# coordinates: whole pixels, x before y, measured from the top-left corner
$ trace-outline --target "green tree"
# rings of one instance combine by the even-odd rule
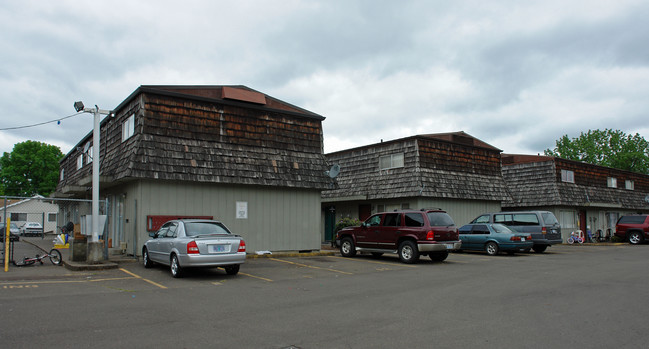
[[[58,182],[59,168],[59,161],[62,159],[63,155],[59,147],[35,141],[26,141],[15,145],[11,153],[5,152],[0,159],[0,188],[5,195],[20,196],[32,196],[38,194],[45,196],[49,195],[55,189]]]
[[[637,133],[634,135],[628,135],[621,131],[617,130],[606,129],[604,130],[590,130],[586,133],[581,132],[580,136],[572,139],[565,135],[556,141],[556,147],[553,149],[547,149],[544,151],[545,155],[558,157],[566,159],[579,161],[614,168],[636,172],[645,174],[649,174],[649,142]]]

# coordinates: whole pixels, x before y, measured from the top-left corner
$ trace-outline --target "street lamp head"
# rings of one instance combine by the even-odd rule
[[[83,102],[79,101],[78,101],[74,103],[75,110],[78,112],[79,112],[83,111],[85,107],[84,106]]]

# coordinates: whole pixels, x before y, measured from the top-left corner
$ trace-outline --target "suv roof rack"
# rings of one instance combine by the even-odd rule
[[[420,212],[421,211],[434,210],[438,210],[442,211],[442,208],[421,208]]]

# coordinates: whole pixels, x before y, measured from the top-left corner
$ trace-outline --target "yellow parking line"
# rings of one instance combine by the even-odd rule
[[[306,264],[297,263],[283,260],[274,258],[268,258],[271,260],[277,261],[285,263],[299,266],[309,268],[325,270],[333,272],[341,273],[342,274],[353,275],[353,273],[346,272],[338,270],[328,268],[324,268],[306,265]]]
[[[140,279],[153,285],[163,289],[167,289],[167,287],[159,284],[153,281],[143,278],[142,277],[127,270],[122,268],[120,268],[118,269],[136,278]]]
[[[252,275],[250,274],[239,272],[239,274],[250,277],[262,280],[269,282],[273,282],[273,280],[257,276]]]
[[[403,263],[394,263],[386,262],[374,261],[363,259],[358,259],[345,257],[333,256],[328,256],[326,257],[332,258],[336,258],[350,261],[363,262],[367,263],[380,264],[394,266],[400,266],[412,268],[416,268],[416,266]]]

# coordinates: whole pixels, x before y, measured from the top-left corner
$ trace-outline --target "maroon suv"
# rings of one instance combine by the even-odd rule
[[[451,217],[445,212],[439,209],[429,210],[406,210],[378,213],[371,216],[358,227],[348,227],[341,230],[337,233],[336,239],[343,257],[353,257],[358,252],[369,252],[376,256],[380,256],[384,253],[398,253],[400,260],[405,263],[414,263],[418,261],[420,255],[427,255],[434,261],[443,261],[448,257],[449,251],[459,250],[461,244],[457,228]]]
[[[616,230],[615,235],[624,240],[628,240],[631,244],[637,244],[642,243],[645,239],[649,239],[649,215],[627,215],[620,217],[616,225]]]

